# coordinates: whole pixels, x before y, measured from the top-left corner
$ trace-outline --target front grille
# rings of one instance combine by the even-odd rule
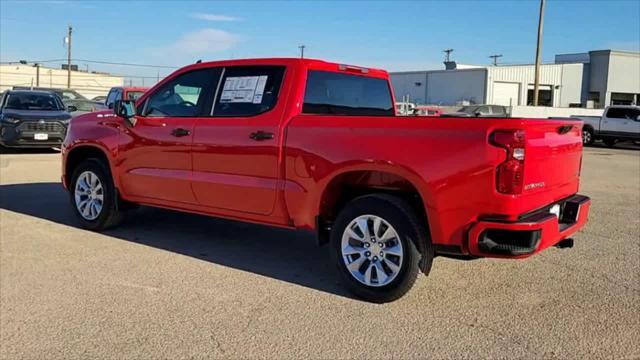
[[[46,122],[42,123],[38,122],[25,122],[20,125],[19,130],[27,132],[37,132],[56,133],[63,132],[64,128],[60,123],[54,122]]]

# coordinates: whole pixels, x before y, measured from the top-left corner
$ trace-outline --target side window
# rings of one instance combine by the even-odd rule
[[[303,109],[303,113],[310,114],[329,114],[359,116],[395,116],[392,102],[392,97],[387,80],[379,78],[335,72],[308,70]]]
[[[611,118],[627,119],[632,120],[637,120],[638,115],[640,115],[640,110],[631,108],[610,108],[607,112],[607,113],[606,117]]]
[[[624,118],[624,115],[620,108],[610,108],[607,112],[607,113],[606,117],[611,118]]]
[[[224,76],[218,90],[218,94],[215,105],[213,109],[213,116],[254,116],[269,111],[276,105],[285,70],[285,66],[239,66],[225,68]]]
[[[144,116],[161,117],[186,117],[209,116],[212,98],[220,76],[220,69],[216,68],[210,68],[206,69],[196,70],[179,75],[164,85],[149,97],[144,108]]]
[[[474,112],[476,113],[480,113],[481,117],[482,116],[490,115],[489,107],[487,106],[481,106]]]
[[[109,93],[105,102],[105,103],[108,107],[109,108],[113,108],[113,103],[114,103],[116,99],[117,89],[111,89]]]
[[[506,116],[506,114],[505,109],[501,106],[491,106],[492,114],[493,115],[500,117],[501,116]]]

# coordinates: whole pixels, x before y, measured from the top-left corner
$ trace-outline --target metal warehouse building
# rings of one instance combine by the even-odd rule
[[[67,88],[67,70],[23,64],[8,64],[6,65],[0,65],[0,92],[18,86],[27,86],[57,88]],[[77,91],[81,94],[89,98],[101,95],[106,95],[111,88],[115,86],[122,86],[124,81],[123,77],[102,73],[97,73],[71,70],[71,88]]]
[[[585,53],[557,55],[554,64],[541,65],[540,84],[540,105],[556,107],[592,107],[599,108],[612,104],[640,104],[640,53],[608,50]],[[399,101],[408,96],[411,102],[419,104],[449,105],[470,104],[489,104],[511,106],[532,105],[535,67],[531,65],[525,65],[474,67],[461,66],[451,62],[446,64],[447,70],[399,72],[390,74],[396,98]]]

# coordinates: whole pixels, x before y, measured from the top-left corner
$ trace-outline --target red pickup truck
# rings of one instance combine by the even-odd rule
[[[116,226],[132,205],[141,204],[313,232],[321,244],[328,243],[342,281],[356,295],[372,302],[387,302],[399,298],[411,288],[419,272],[429,273],[434,256],[524,258],[551,246],[566,247],[574,244],[570,237],[587,222],[590,199],[578,194],[582,155],[581,121],[565,120],[502,118],[433,118],[430,122],[394,116],[393,94],[386,71],[306,59],[253,59],[200,63],[181,68],[155,86],[136,101],[118,101],[113,112],[104,111],[80,116],[72,120],[63,148],[62,180],[81,225],[94,231]]]

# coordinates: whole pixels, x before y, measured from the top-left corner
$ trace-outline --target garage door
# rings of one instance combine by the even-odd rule
[[[512,106],[519,105],[519,92],[520,88],[519,83],[498,82],[494,82],[493,87],[493,100],[492,104],[497,105]]]

